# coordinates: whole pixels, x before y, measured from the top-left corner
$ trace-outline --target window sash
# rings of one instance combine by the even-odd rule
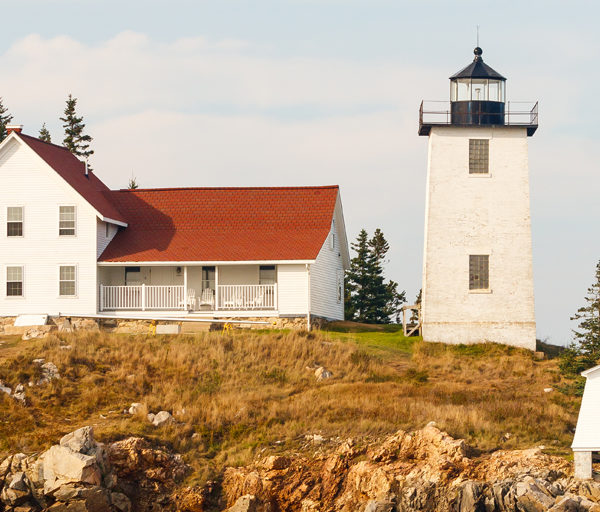
[[[489,139],[469,139],[469,174],[489,174]]]
[[[259,284],[264,285],[276,284],[276,267],[273,265],[264,265],[259,267]]]
[[[23,207],[7,207],[7,237],[16,236],[18,237],[23,236]]]
[[[17,266],[6,266],[6,296],[23,296],[23,267]]]
[[[59,296],[76,296],[76,267],[71,265],[66,265],[64,266],[60,266],[59,273]]]
[[[76,213],[75,206],[59,206],[59,236],[74,236],[76,233]]]
[[[489,255],[469,255],[469,290],[485,290],[489,289]]]

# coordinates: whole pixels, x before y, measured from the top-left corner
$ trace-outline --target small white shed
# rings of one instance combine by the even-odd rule
[[[586,378],[586,382],[580,410],[575,434],[572,445],[572,449],[574,453],[575,471],[575,477],[582,479],[592,479],[592,452],[600,452],[600,365],[582,372],[581,375]]]

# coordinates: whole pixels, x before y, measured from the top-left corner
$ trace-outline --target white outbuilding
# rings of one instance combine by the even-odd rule
[[[575,471],[575,477],[582,479],[592,479],[592,452],[600,452],[600,365],[582,372],[581,375],[586,378],[586,382],[580,410],[575,434],[572,445],[572,449],[574,453]]]

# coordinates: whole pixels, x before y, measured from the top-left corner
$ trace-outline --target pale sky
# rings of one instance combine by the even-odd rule
[[[142,187],[179,186],[248,186],[340,184],[349,239],[354,239],[362,226],[370,232],[380,226],[391,244],[387,272],[413,300],[421,285],[427,139],[417,135],[418,109],[421,99],[448,100],[448,77],[471,62],[477,24],[485,62],[507,77],[507,99],[540,102],[540,129],[530,141],[531,200],[538,337],[562,344],[571,339],[569,318],[582,303],[600,256],[599,104],[597,100],[600,42],[597,26],[600,9],[593,1],[531,1],[525,2],[360,0],[171,0],[167,1],[59,0],[3,2],[2,38],[0,42],[0,96],[26,132],[35,135],[45,121],[56,143],[63,141],[59,119],[69,92],[77,98],[96,152],[92,164],[98,175],[112,188],[124,188],[133,172]]]

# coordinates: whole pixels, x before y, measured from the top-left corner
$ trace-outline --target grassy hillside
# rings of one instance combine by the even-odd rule
[[[46,385],[27,388],[26,407],[0,392],[0,452],[33,451],[48,447],[63,434],[86,424],[94,425],[98,439],[107,441],[131,435],[142,435],[182,453],[195,470],[190,480],[199,483],[218,474],[225,465],[245,464],[258,454],[312,449],[304,435],[318,433],[327,438],[342,437],[373,438],[402,429],[420,428],[432,420],[456,437],[462,437],[483,450],[544,444],[550,451],[567,454],[578,409],[578,400],[543,390],[561,383],[555,360],[538,361],[527,351],[495,345],[457,346],[430,345],[390,330],[375,331],[342,325],[334,331],[313,333],[236,331],[232,334],[204,333],[174,337],[131,336],[100,333],[60,334],[41,340],[21,341],[14,338],[0,338],[0,380],[12,387],[36,379],[40,369],[32,360],[41,357],[56,364],[63,378]],[[145,412],[172,411],[179,424],[158,429],[146,421]],[[313,371],[318,364],[333,372],[333,378],[318,382]],[[133,402],[142,402],[145,410],[135,416],[122,413]]]

